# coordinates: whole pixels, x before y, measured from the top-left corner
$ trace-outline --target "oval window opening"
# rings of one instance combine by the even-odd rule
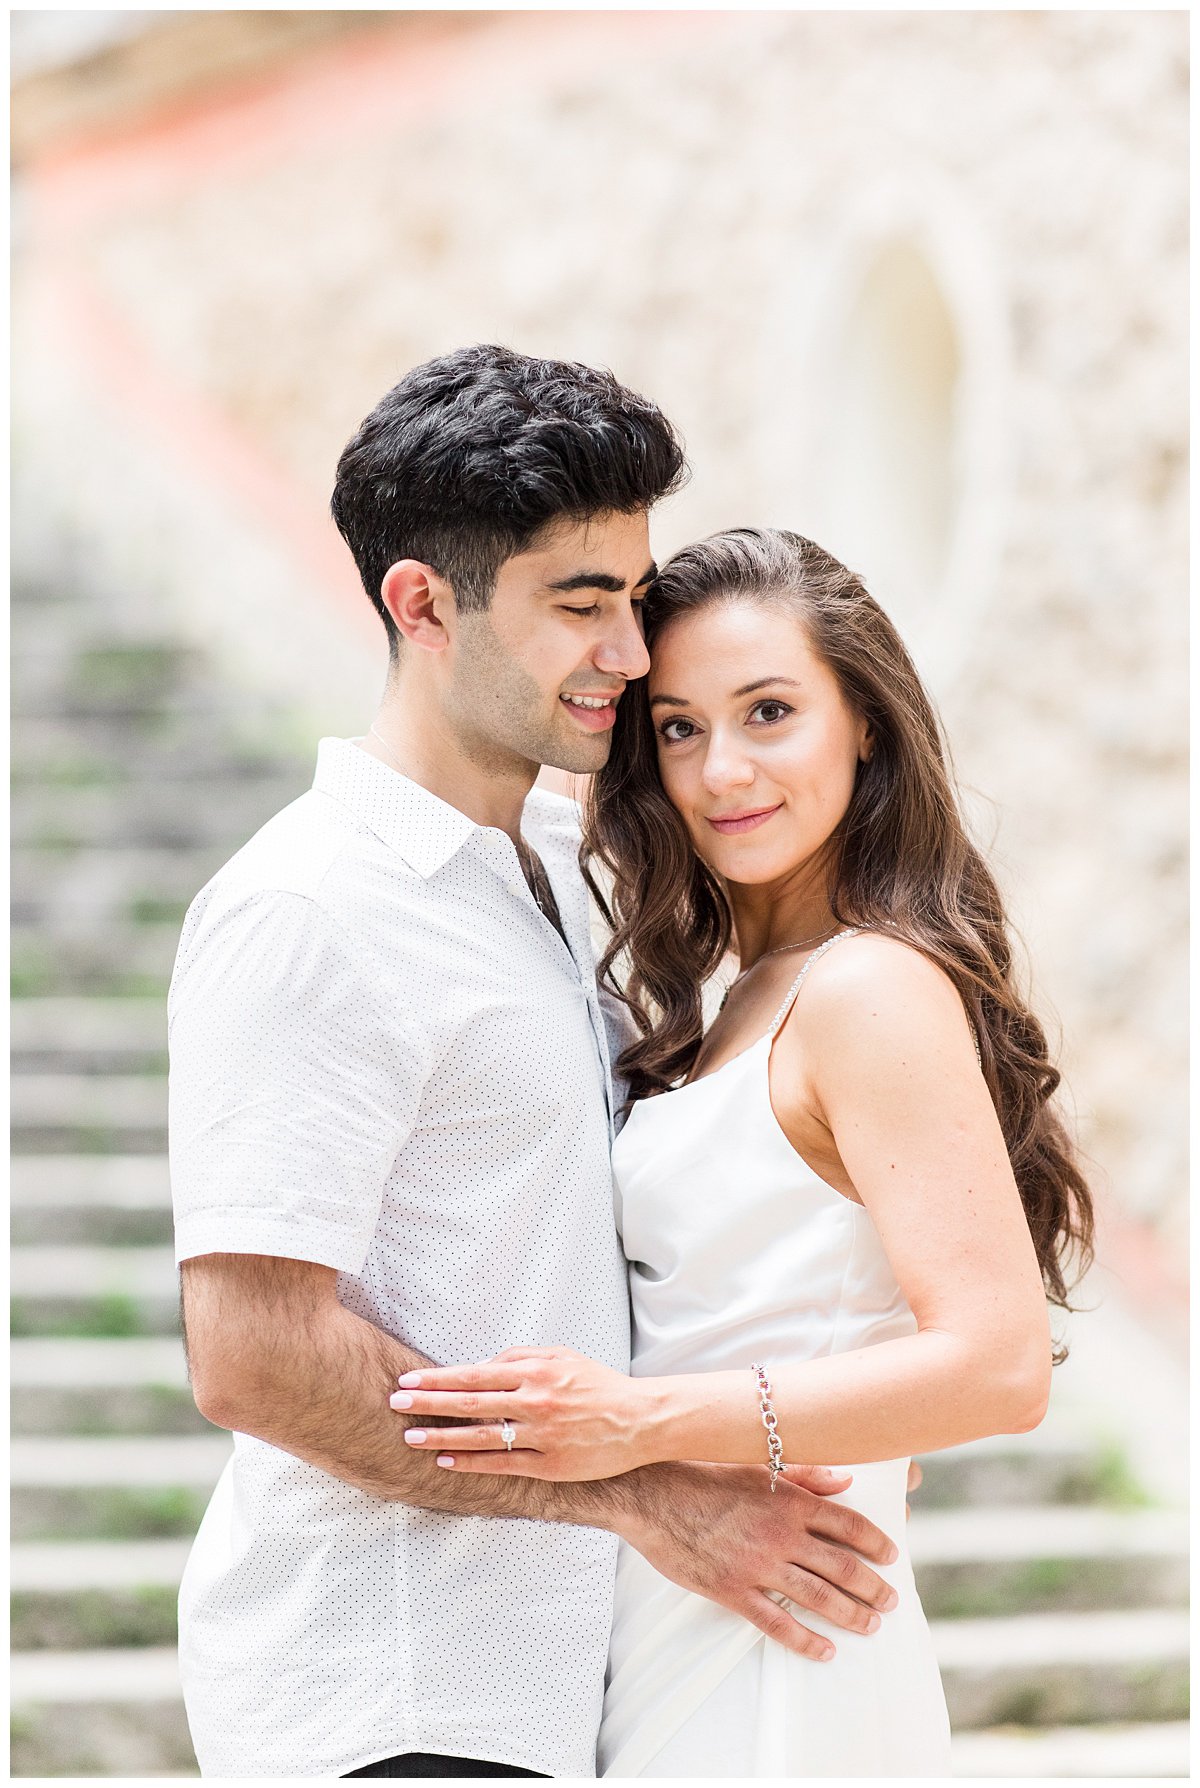
[[[846,542],[869,583],[875,581],[902,631],[911,631],[914,643],[930,624],[946,568],[958,495],[956,405],[961,358],[954,322],[925,256],[913,245],[897,241],[883,250],[871,265],[845,322],[826,459],[827,493],[834,537]]]

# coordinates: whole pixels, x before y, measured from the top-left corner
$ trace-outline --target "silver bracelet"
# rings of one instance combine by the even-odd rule
[[[770,1488],[773,1494],[779,1477],[785,1469],[782,1444],[778,1431],[777,1419],[772,1402],[772,1388],[764,1367],[760,1364],[752,1364],[751,1369],[755,1374],[758,1382],[759,1398],[763,1424],[766,1430],[769,1456]]]

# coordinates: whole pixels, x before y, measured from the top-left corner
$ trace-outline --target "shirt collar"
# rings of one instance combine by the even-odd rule
[[[313,788],[345,806],[419,874],[428,879],[446,864],[468,839],[484,830],[459,810],[373,756],[351,740],[328,737],[320,740]]]

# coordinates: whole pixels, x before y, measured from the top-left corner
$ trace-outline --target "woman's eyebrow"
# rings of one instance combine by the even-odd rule
[[[801,684],[794,679],[781,676],[768,676],[757,680],[741,687],[733,692],[735,697],[741,697],[757,691],[768,686],[785,686],[793,688],[800,688]]]
[[[768,676],[744,685],[732,692],[733,698],[740,698],[764,688],[775,686],[784,686],[792,688],[803,687],[797,680],[781,676]],[[650,706],[669,705],[685,707],[691,705],[685,699],[663,693],[650,698]]]

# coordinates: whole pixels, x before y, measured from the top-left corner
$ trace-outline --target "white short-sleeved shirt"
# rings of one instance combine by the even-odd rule
[[[546,863],[570,948],[534,904],[509,837],[475,822],[346,740],[324,739],[313,788],[269,821],[199,893],[186,918],[170,994],[170,1149],[178,1258],[241,1251],[316,1261],[338,1269],[337,1294],[346,1307],[441,1363],[482,1359],[510,1345],[568,1344],[624,1372],[629,1362],[627,1277],[613,1222],[609,1163],[613,1102],[606,1022],[596,984],[574,804],[535,788],[525,806],[523,833]],[[240,1435],[189,1556],[180,1598],[180,1662],[189,1720],[202,1772],[218,1776],[339,1775],[397,1752],[425,1751],[503,1761],[548,1775],[593,1775],[615,1572],[615,1537],[583,1526],[434,1513],[372,1496],[257,1439]]]

